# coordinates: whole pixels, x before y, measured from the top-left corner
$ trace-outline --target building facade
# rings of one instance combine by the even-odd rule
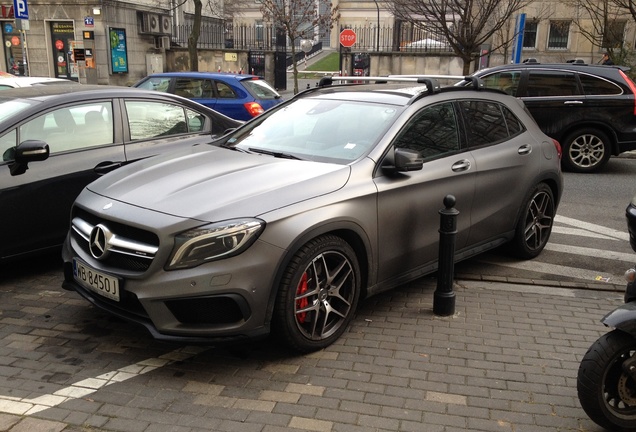
[[[130,85],[150,73],[166,70],[175,66],[167,61],[166,52],[175,49],[175,41],[185,39],[174,34],[183,24],[192,23],[191,1],[181,4],[175,0],[62,0],[31,0],[28,4],[28,20],[16,19],[11,0],[0,0],[0,24],[4,48],[0,57],[0,71],[21,75],[60,77],[87,83]],[[575,59],[597,64],[605,50],[604,43],[592,43],[580,28],[593,27],[583,10],[573,4],[550,0],[532,3],[524,10],[526,22],[523,44],[522,58],[534,58],[542,62],[562,62]],[[350,50],[387,55],[393,54],[418,36],[403,31],[402,23],[397,22],[379,0],[337,0],[341,18],[321,35],[323,46],[340,49],[339,37],[340,29],[347,27],[359,27],[369,30],[367,40],[359,40]],[[513,33],[514,23],[510,24],[491,41],[486,61],[477,62],[474,68],[511,62],[511,45],[508,41]],[[630,49],[634,48],[634,25],[631,17],[617,17],[610,19],[614,30]],[[257,3],[234,18],[231,27],[265,25]],[[204,23],[225,23],[212,10],[204,9]],[[386,60],[382,72],[397,73],[404,68],[392,66],[396,60]],[[412,52],[410,56],[432,55]],[[407,59],[401,54],[404,61],[415,63],[412,58]],[[221,44],[218,55],[223,56]],[[225,44],[227,51],[233,48]]]

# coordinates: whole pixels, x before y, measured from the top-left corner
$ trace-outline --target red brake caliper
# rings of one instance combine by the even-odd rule
[[[301,296],[307,292],[308,290],[307,282],[308,278],[306,271],[302,276],[297,288],[297,296]],[[308,306],[308,300],[307,296],[297,300],[296,305],[297,310],[301,310]],[[301,324],[305,323],[307,312],[297,314],[297,319]]]

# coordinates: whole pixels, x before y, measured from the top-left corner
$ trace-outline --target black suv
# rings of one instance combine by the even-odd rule
[[[580,63],[548,64],[531,62],[494,67],[479,71],[474,74],[482,79],[487,87],[499,89],[522,99],[544,133],[558,140],[563,148],[563,168],[575,172],[593,172],[599,170],[608,160],[610,156],[636,149],[636,84],[624,73],[627,69],[616,66],[605,66]]]

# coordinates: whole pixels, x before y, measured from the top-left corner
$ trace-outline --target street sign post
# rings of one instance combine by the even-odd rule
[[[355,32],[351,29],[345,29],[341,31],[339,39],[340,40],[340,44],[344,47],[351,47],[355,44],[357,36]]]

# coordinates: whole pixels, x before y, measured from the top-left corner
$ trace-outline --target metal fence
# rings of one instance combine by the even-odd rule
[[[383,26],[348,27],[356,33],[356,43],[350,48],[354,51],[367,51],[423,53],[432,52],[436,53],[445,52],[452,52],[452,48],[445,39],[438,34],[421,28],[413,28],[402,23],[394,27]],[[206,49],[226,49],[291,51],[285,36],[277,33],[277,28],[272,25],[244,25],[236,26],[220,23],[202,24],[197,48]],[[188,40],[192,27],[189,23],[173,27],[171,43],[177,46],[187,47]],[[296,50],[301,58],[305,55],[300,48],[300,41],[296,41]]]

